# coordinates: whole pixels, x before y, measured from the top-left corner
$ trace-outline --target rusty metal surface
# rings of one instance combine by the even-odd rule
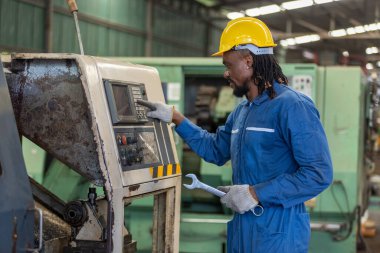
[[[29,182],[30,180],[33,195],[36,201],[37,201],[41,204],[50,209],[51,213],[52,212],[61,218],[63,218],[64,209],[65,207],[65,203],[55,195],[51,192],[47,190],[44,186],[40,184],[36,181],[33,178],[29,177]]]
[[[104,183],[100,168],[92,126],[91,114],[80,77],[80,72],[76,63],[73,59],[13,59],[11,65],[12,74],[8,75],[8,84],[18,127],[21,133],[55,157],[95,184],[100,185]]]
[[[43,212],[44,225],[43,228],[43,240],[45,244],[48,241],[56,239],[65,237],[66,238],[70,238],[71,234],[71,228],[65,221],[55,214],[48,208],[47,208],[42,204],[36,201],[35,203],[36,207],[42,210]],[[37,240],[38,236],[37,226],[35,226],[35,240]]]
[[[71,234],[71,229],[69,225],[63,221],[60,217],[56,215],[43,205],[37,201],[35,203],[36,207],[42,209],[43,213],[44,224],[43,229],[43,238],[42,236],[44,246],[43,251],[45,253],[63,253],[63,248],[68,245],[70,240]],[[35,230],[35,242],[38,243],[38,232],[39,231]]]

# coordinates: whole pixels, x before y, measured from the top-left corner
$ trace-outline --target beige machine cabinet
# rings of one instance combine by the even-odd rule
[[[124,219],[124,205],[134,200],[149,195],[154,195],[155,202],[154,211],[153,252],[178,252],[181,174],[171,128],[168,124],[146,117],[147,108],[138,105],[135,100],[140,99],[165,102],[158,72],[154,68],[113,61],[96,57],[67,54],[17,54],[12,57],[8,82],[18,125],[21,133],[45,149],[51,154],[96,184],[104,187],[106,199],[98,200],[99,213],[91,216],[86,222],[102,215],[106,223],[103,233],[95,233],[94,241],[104,243],[106,252],[123,253]],[[92,227],[85,223],[76,228],[79,240],[87,240],[87,246],[91,244],[91,236],[86,236]],[[87,233],[80,231],[84,227]],[[79,245],[79,241],[70,245]]]

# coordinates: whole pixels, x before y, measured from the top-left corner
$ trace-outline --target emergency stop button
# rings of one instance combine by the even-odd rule
[[[127,143],[127,137],[124,135],[122,135],[121,141],[123,145],[126,145]]]

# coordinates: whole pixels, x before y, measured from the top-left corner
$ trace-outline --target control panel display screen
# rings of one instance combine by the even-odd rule
[[[137,100],[147,100],[145,85],[141,83],[125,83],[117,81],[104,80],[105,89],[112,120],[114,125],[126,123],[144,123],[149,121],[146,115],[146,108],[138,104],[137,105]]]
[[[143,168],[157,165],[162,164],[160,154],[158,147],[156,138],[153,129],[127,129],[115,129],[116,140],[118,147],[120,158],[120,162],[124,171],[129,170]]]
[[[116,106],[117,114],[117,115],[122,116],[131,116],[132,114],[132,109],[130,104],[129,101],[130,100],[128,90],[128,86],[123,85],[125,86],[114,84],[112,84],[112,89],[114,96]]]

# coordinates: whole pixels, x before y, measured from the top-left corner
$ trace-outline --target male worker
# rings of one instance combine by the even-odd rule
[[[224,126],[219,127],[215,134],[209,133],[193,124],[171,106],[160,103],[153,103],[156,110],[149,112],[148,116],[176,124],[176,131],[195,152],[207,161],[221,166],[231,158],[233,171],[232,186],[219,187],[227,194],[221,198],[221,202],[236,212],[233,218],[227,225],[228,236],[227,241],[228,252],[257,253],[307,253],[310,236],[309,214],[305,210],[304,202],[314,197],[328,187],[332,180],[332,165],[327,140],[319,118],[319,114],[311,99],[287,86],[287,79],[273,56],[274,44],[271,33],[263,22],[255,18],[243,17],[229,22],[223,32],[220,41],[220,49],[212,56],[223,56],[223,63],[226,67],[224,75],[236,96],[240,97],[245,96],[246,100],[239,104],[229,116]],[[256,216],[249,210],[260,204],[264,209],[262,216]]]

